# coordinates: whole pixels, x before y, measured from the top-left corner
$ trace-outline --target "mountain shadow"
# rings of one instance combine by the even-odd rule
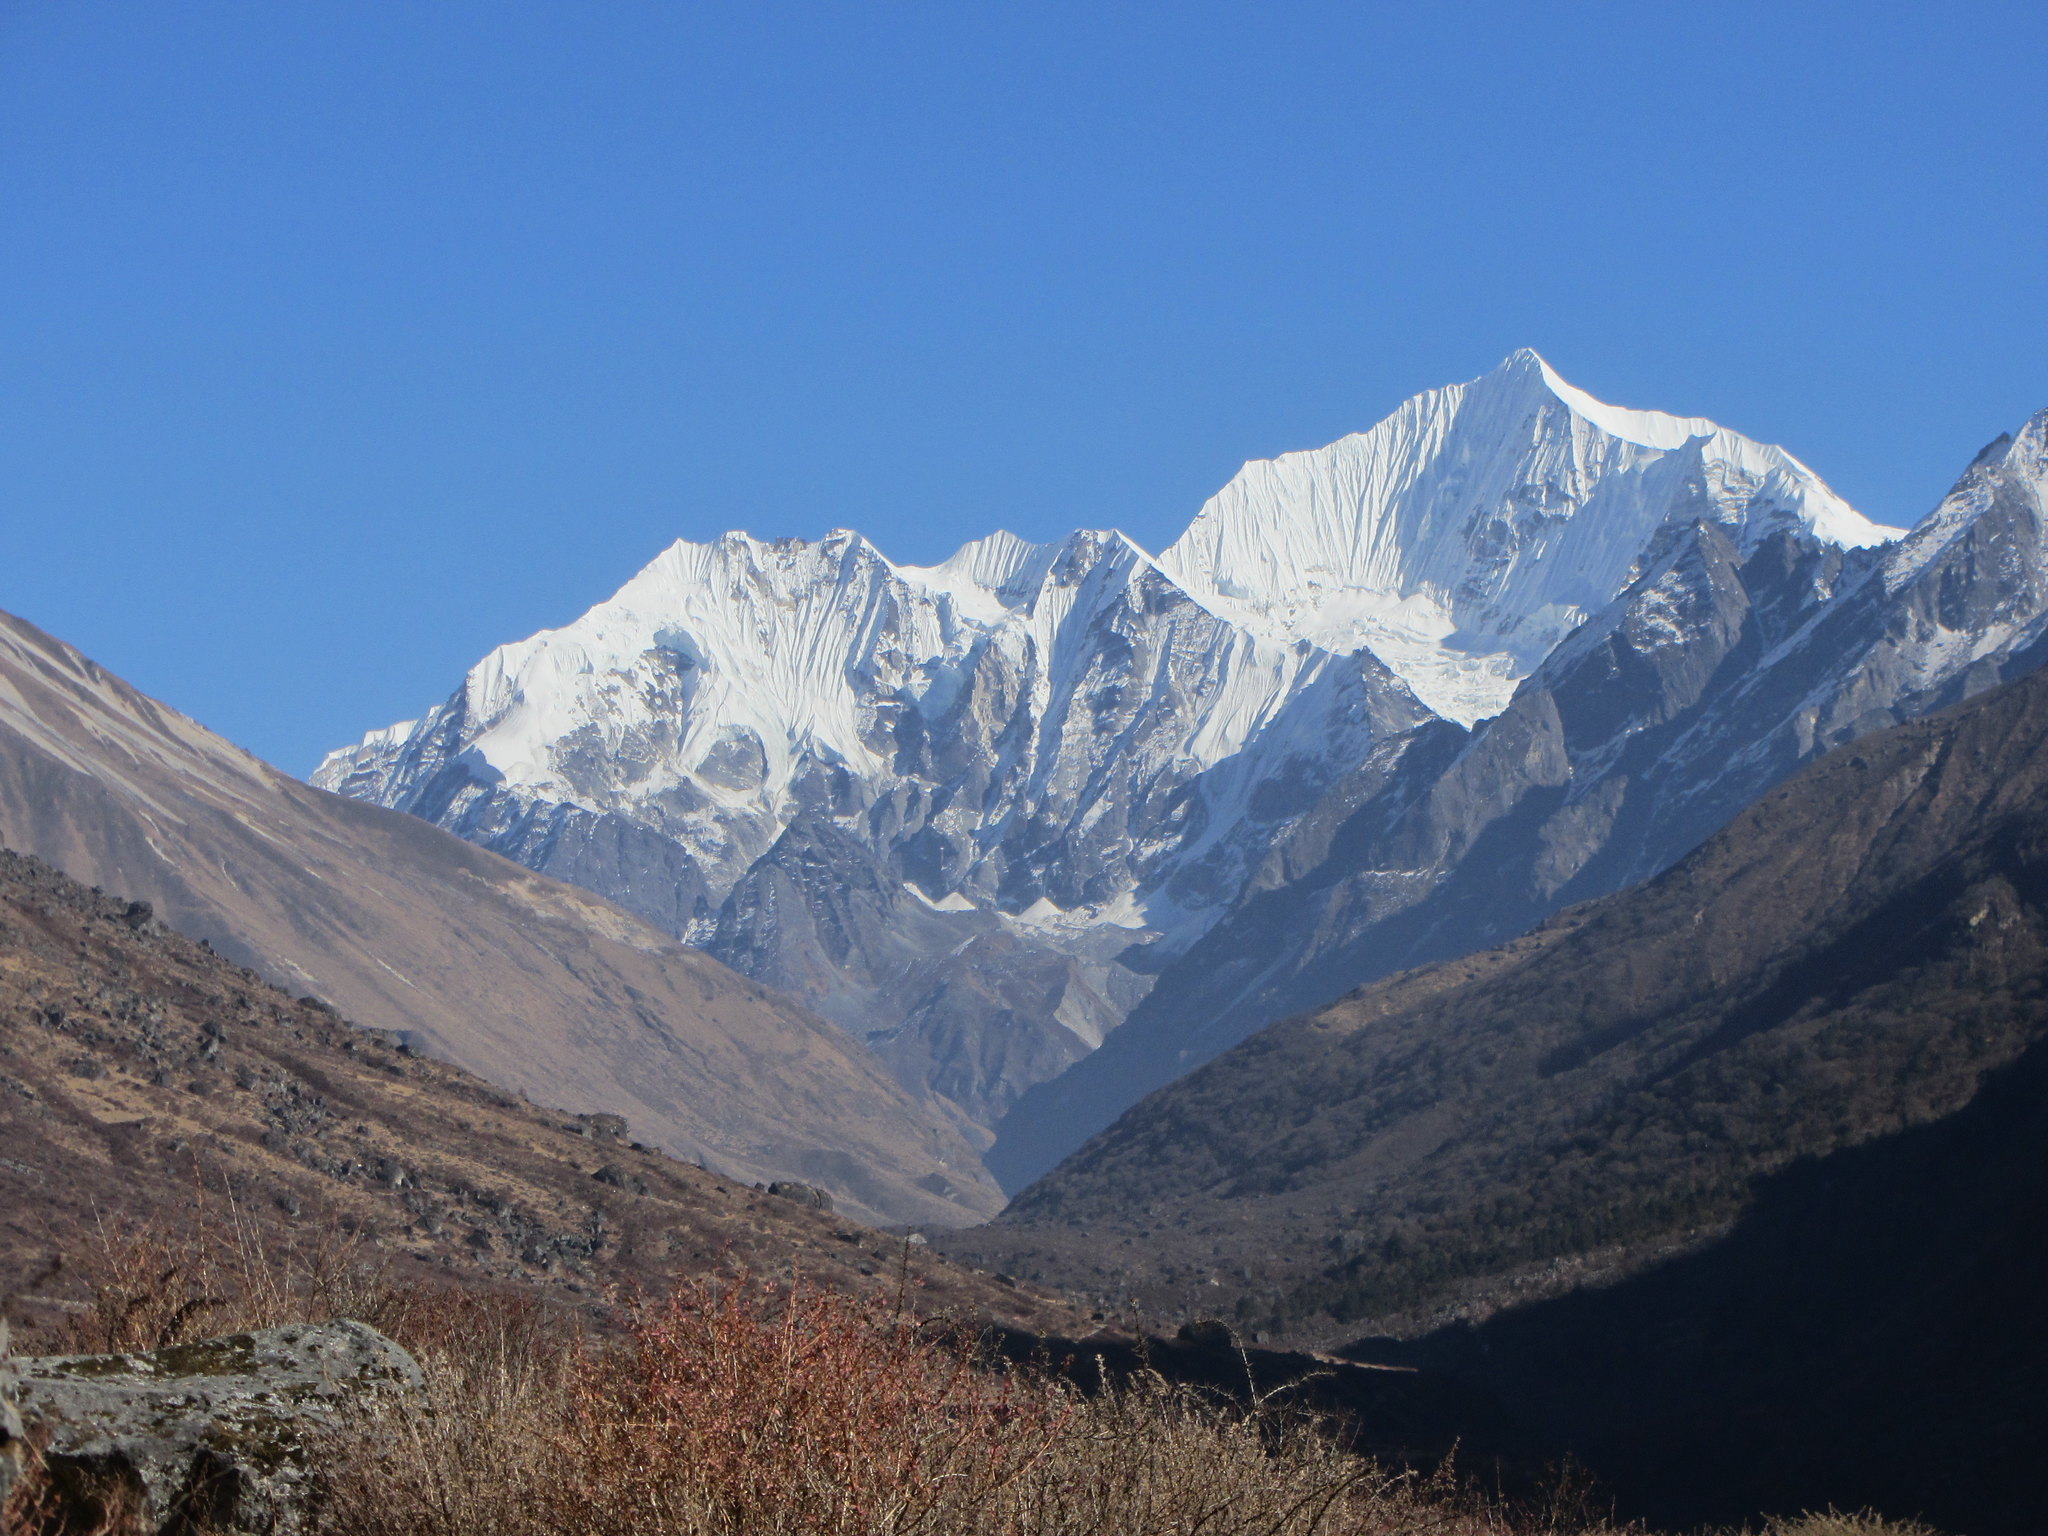
[[[1624,1281],[1502,1312],[1476,1327],[1458,1323],[1415,1341],[1364,1340],[1343,1351],[1359,1359],[1420,1366],[1479,1385],[1572,1447],[1619,1493],[1626,1511],[1669,1526],[1741,1519],[1763,1510],[1870,1506],[1981,1536],[2018,1536],[2040,1530],[2042,1445],[2048,1444],[2048,1334],[2040,1309],[2048,1287],[2048,1044],[2038,1044],[1992,1078],[1969,1106],[1940,1121],[1792,1165],[1760,1182],[1752,1206],[1722,1239]]]

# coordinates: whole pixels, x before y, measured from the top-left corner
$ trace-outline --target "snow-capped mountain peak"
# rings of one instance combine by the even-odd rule
[[[1789,522],[1830,543],[1857,547],[1896,538],[1899,531],[1869,523],[1792,455],[1705,421],[1608,406],[1568,384],[1535,352],[1523,349],[1477,380],[1419,394],[1377,425],[1326,447],[1248,463],[1162,555],[1160,565],[1197,598],[1246,627],[1343,651],[1368,646],[1438,712],[1467,724],[1502,710],[1515,687],[1574,626],[1625,588],[1665,525],[1704,518],[1742,529],[1745,543]]]
[[[944,593],[993,619],[998,609],[1014,608],[1033,593],[1058,553],[1058,545],[1030,543],[1003,529],[962,545],[950,558],[930,567],[900,566],[900,572],[906,580],[931,592]]]
[[[1602,405],[1524,350],[1481,379],[1417,395],[1375,426],[1323,448],[1247,464],[1157,559],[1115,530],[1083,530],[1040,544],[998,530],[930,566],[896,565],[853,530],[772,541],[737,532],[673,545],[577,621],[492,651],[437,711],[329,756],[320,785],[416,813],[544,871],[591,885],[763,980],[795,988],[985,1126],[1021,1090],[1094,1048],[1151,984],[1137,948],[1185,949],[1269,871],[1289,828],[1328,797],[1366,793],[1419,740],[1491,714],[1582,618],[1603,608],[1702,519],[1746,545],[1788,526],[1824,546],[1886,539],[1792,456],[1706,422]]]

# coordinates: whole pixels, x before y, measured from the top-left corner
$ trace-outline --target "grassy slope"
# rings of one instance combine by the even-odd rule
[[[624,1114],[640,1138],[750,1181],[792,1177],[832,1187],[843,1207],[882,1221],[958,1224],[994,1212],[1001,1197],[960,1135],[906,1091],[855,1041],[784,996],[752,982],[584,891],[534,874],[417,819],[309,789],[109,675],[77,652],[19,620],[0,614],[0,844],[43,857],[85,882],[153,902],[163,919],[291,989],[323,995],[359,1023],[407,1032],[434,1054],[563,1108]]]

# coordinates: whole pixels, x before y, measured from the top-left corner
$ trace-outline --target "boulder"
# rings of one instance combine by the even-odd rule
[[[798,1181],[775,1181],[768,1185],[767,1191],[770,1195],[791,1200],[814,1209],[830,1212],[834,1210],[833,1200],[828,1192],[818,1187]]]
[[[1178,1330],[1177,1338],[1182,1343],[1204,1348],[1236,1349],[1238,1345],[1236,1334],[1227,1323],[1215,1318],[1199,1318],[1183,1324]]]
[[[288,1535],[310,1528],[308,1448],[378,1397],[424,1395],[420,1366],[400,1346],[363,1323],[344,1322],[274,1328],[172,1347],[146,1354],[28,1358],[16,1361],[19,1412],[64,1495],[87,1507],[125,1501],[140,1508],[143,1530],[165,1533],[192,1528]]]

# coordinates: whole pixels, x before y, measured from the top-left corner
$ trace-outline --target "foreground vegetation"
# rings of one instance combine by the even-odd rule
[[[347,1313],[407,1343],[429,1373],[429,1401],[396,1404],[316,1449],[325,1494],[317,1529],[333,1536],[930,1536],[1092,1533],[1149,1536],[1622,1536],[1579,1495],[1515,1507],[1441,1470],[1425,1477],[1345,1453],[1330,1426],[1277,1400],[1224,1404],[1151,1375],[1082,1386],[1051,1371],[1000,1367],[984,1356],[971,1329],[915,1316],[906,1291],[892,1300],[740,1275],[691,1280],[664,1298],[621,1301],[607,1314],[572,1316],[544,1298],[387,1285],[342,1239],[282,1255],[264,1254],[243,1234],[175,1237],[159,1232],[105,1235],[91,1260],[91,1303],[42,1344],[89,1352],[154,1349],[210,1334]],[[1771,1536],[1912,1536],[1920,1528],[1833,1513],[1771,1523]],[[31,1477],[9,1509],[8,1530],[32,1536],[79,1530],[57,1515],[48,1483]],[[135,1528],[117,1506],[93,1527],[102,1536]]]

